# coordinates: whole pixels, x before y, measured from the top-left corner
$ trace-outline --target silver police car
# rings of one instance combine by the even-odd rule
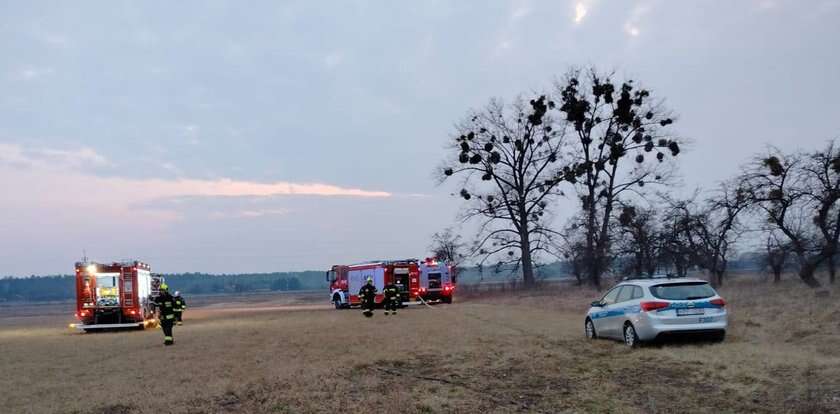
[[[592,303],[585,319],[585,333],[587,338],[594,339],[599,337],[623,340],[626,345],[634,347],[641,343],[674,337],[703,338],[721,342],[725,337],[727,326],[727,316],[726,303],[707,282],[700,279],[655,277],[651,278],[625,280],[611,289],[599,300]]]

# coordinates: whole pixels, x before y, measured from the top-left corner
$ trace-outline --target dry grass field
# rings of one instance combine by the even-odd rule
[[[461,412],[607,412],[626,413],[740,412],[778,413],[840,412],[840,289],[834,288],[828,297],[820,296],[792,281],[779,286],[747,282],[732,284],[721,290],[732,313],[729,336],[723,344],[668,344],[629,350],[612,341],[587,341],[582,335],[582,315],[587,304],[598,294],[582,288],[550,288],[537,293],[512,293],[463,298],[450,305],[405,308],[398,316],[363,318],[357,310],[335,311],[322,303],[308,304],[306,298],[279,296],[190,308],[186,325],[175,329],[176,346],[164,349],[159,330],[81,334],[67,330],[70,311],[45,306],[44,316],[30,311],[15,314],[4,307],[0,322],[0,408],[3,413],[213,413],[403,412],[414,413]]]

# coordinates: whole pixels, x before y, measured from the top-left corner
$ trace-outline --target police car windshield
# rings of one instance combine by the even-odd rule
[[[650,290],[653,296],[660,299],[671,300],[692,300],[709,298],[716,294],[712,287],[708,283],[702,282],[688,282],[684,283],[680,283],[666,284],[651,286]]]

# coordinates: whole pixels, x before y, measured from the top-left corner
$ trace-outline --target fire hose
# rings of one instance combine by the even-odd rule
[[[433,307],[424,300],[421,296],[417,296],[417,297],[421,302],[423,304],[428,307],[432,309],[436,309]]]

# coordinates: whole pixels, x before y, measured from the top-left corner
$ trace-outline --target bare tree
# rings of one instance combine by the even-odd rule
[[[544,215],[548,206],[559,193],[557,187],[562,181],[562,172],[557,166],[563,143],[563,129],[555,130],[548,112],[555,104],[544,95],[526,102],[519,100],[509,106],[493,99],[484,109],[470,113],[466,119],[459,124],[451,146],[452,156],[441,168],[442,180],[452,177],[461,177],[462,190],[459,195],[469,202],[461,217],[465,220],[480,220],[479,233],[471,254],[481,257],[479,265],[492,258],[498,259],[498,265],[508,264],[521,269],[525,286],[531,287],[535,285],[534,268],[534,255],[546,251],[553,232],[546,225]]]
[[[432,244],[428,247],[436,259],[443,261],[451,265],[454,272],[456,275],[465,258],[465,252],[464,254],[465,244],[461,240],[461,236],[454,234],[451,228],[447,228],[440,232],[436,232],[432,237]]]
[[[585,278],[585,237],[581,237],[584,233],[579,230],[582,228],[582,217],[578,215],[571,218],[567,224],[554,240],[554,244],[555,257],[565,261],[569,267],[569,270],[576,279],[578,286],[582,285]]]
[[[573,163],[564,170],[564,179],[576,185],[586,220],[585,224],[587,277],[596,287],[600,287],[600,278],[609,266],[612,251],[610,229],[614,221],[613,209],[625,193],[636,192],[647,184],[665,182],[669,168],[663,163],[667,157],[675,157],[681,152],[680,145],[667,128],[674,122],[668,111],[658,102],[653,102],[650,91],[635,87],[633,80],[616,83],[608,76],[602,76],[593,69],[587,71],[573,70],[556,87],[561,103],[558,109],[564,115],[574,139],[570,140]]]
[[[768,224],[786,237],[790,248],[797,258],[800,266],[799,277],[810,287],[819,287],[820,283],[814,276],[815,270],[832,254],[831,247],[826,245],[817,227],[825,226],[837,200],[830,194],[819,195],[819,191],[813,185],[808,174],[803,172],[809,160],[800,154],[782,154],[777,148],[770,148],[768,153],[757,157],[747,166],[741,177],[743,187],[748,191],[751,202],[764,216]]]
[[[733,252],[733,246],[743,231],[739,220],[741,213],[749,207],[749,201],[745,191],[724,182],[715,194],[700,205],[694,200],[673,203],[674,214],[681,217],[681,231],[685,241],[690,249],[694,263],[711,273],[713,285],[722,286],[730,257]]]
[[[822,250],[829,272],[829,281],[833,284],[836,279],[836,265],[835,261],[838,253],[838,239],[840,239],[840,149],[835,142],[830,142],[825,149],[807,155],[802,166],[803,182],[806,186],[800,190],[816,211],[813,221],[817,228],[821,239]]]
[[[781,276],[788,258],[788,246],[780,240],[780,239],[776,231],[769,231],[766,244],[765,262],[772,272],[774,276],[773,282],[777,284],[781,282]]]
[[[630,205],[623,205],[618,219],[620,235],[617,252],[621,255],[631,257],[633,275],[641,276],[645,274],[652,276],[659,267],[659,250],[660,244],[656,213],[653,209],[645,209]]]
[[[694,261],[694,255],[683,230],[688,224],[684,212],[680,209],[675,208],[672,202],[672,207],[666,209],[662,214],[663,217],[658,239],[660,243],[659,252],[659,258],[661,266],[667,268],[671,268],[678,277],[685,277],[689,269],[696,264]],[[667,197],[662,197],[667,202]]]

